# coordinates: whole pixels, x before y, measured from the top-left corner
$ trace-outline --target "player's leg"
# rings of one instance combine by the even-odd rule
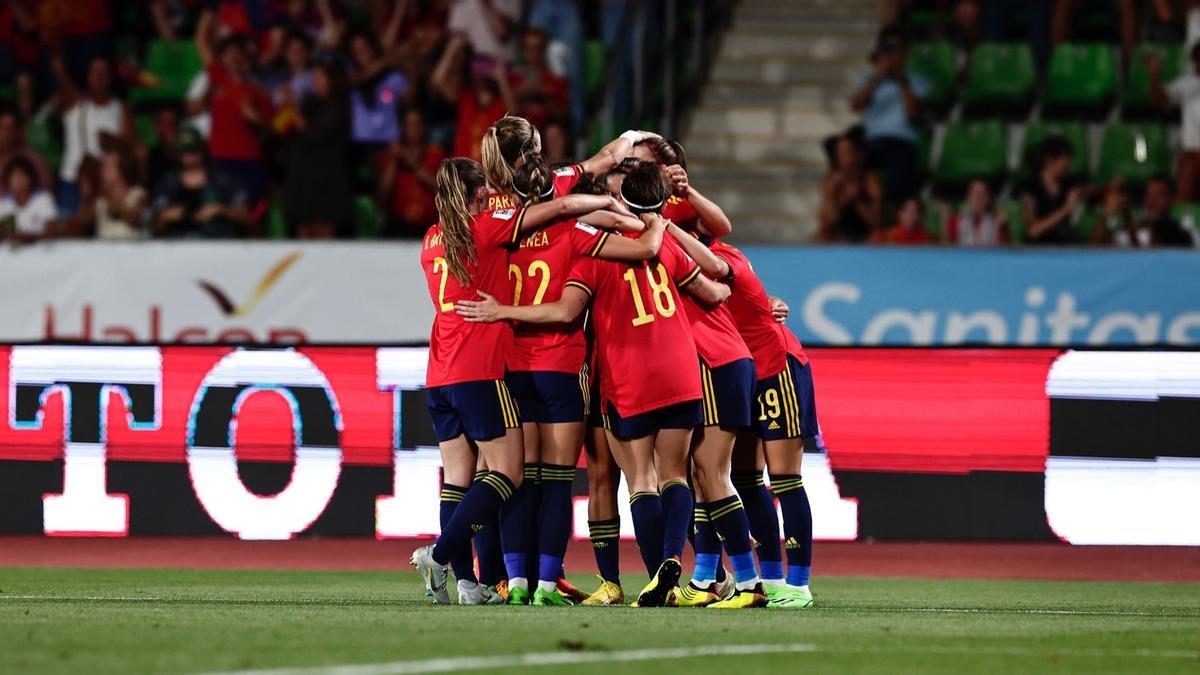
[[[808,587],[812,558],[812,519],[811,508],[801,474],[804,435],[817,436],[815,404],[810,369],[789,356],[789,366],[780,376],[780,397],[790,435],[795,434],[795,438],[767,441],[764,445],[772,491],[779,502],[783,517],[784,546],[788,560],[786,593],[777,601],[772,597],[773,603],[784,606],[807,607],[812,605],[812,597]]]
[[[681,558],[694,508],[694,498],[688,483],[690,444],[693,428],[698,420],[698,406],[693,405],[687,427],[675,420],[681,417],[676,405],[658,412],[657,417],[662,428],[655,434],[653,444],[654,463],[662,506],[662,561],[650,583],[640,593],[636,604],[640,607],[664,606],[674,591],[682,573]]]
[[[585,436],[585,448],[588,458],[587,466],[589,495],[588,512],[589,533],[597,565],[597,570],[602,582],[600,588],[581,604],[588,605],[618,605],[624,603],[624,594],[620,584],[619,572],[620,520],[618,509],[619,469],[610,449],[607,436],[597,409],[594,415],[589,415],[589,428]],[[593,396],[592,400],[598,406],[598,396]]]
[[[455,438],[439,444],[443,469],[443,480],[440,496],[440,528],[445,529],[449,524],[455,511],[468,491],[472,481],[476,455],[464,433]],[[450,565],[456,580],[474,583],[478,581],[474,573],[471,548],[469,544],[452,555]]]
[[[476,556],[477,576],[480,583],[499,593],[507,600],[507,581],[500,541],[499,513],[497,513],[489,524],[472,538]],[[488,471],[484,458],[477,453],[477,461],[472,485],[487,475]]]
[[[648,575],[652,577],[662,561],[662,505],[659,493],[653,458],[654,444],[653,436],[624,439],[618,438],[611,428],[608,432],[608,442],[615,459],[625,476],[630,495],[630,506],[636,541]]]
[[[517,408],[523,416],[522,432],[523,460],[522,473],[523,481],[511,499],[506,504],[501,520],[500,536],[510,604],[526,604],[530,601],[529,581],[531,559],[530,552],[534,553],[532,560],[536,561],[536,543],[538,470],[540,444],[536,419],[540,416],[541,410],[531,372],[509,372],[505,381]]]
[[[566,604],[568,601],[557,588],[571,529],[571,495],[579,453],[583,442],[585,423],[582,419],[574,422],[541,424],[542,478],[543,482],[538,530],[539,542],[539,569],[537,598],[540,604]],[[582,405],[579,412],[582,417]]]
[[[762,442],[757,434],[749,431],[740,431],[735,442],[732,464],[732,480],[746,511],[762,578],[767,587],[784,585],[779,518],[771,492],[767,489],[764,474],[766,464]]]
[[[693,520],[690,539],[695,554],[693,570],[690,581],[679,589],[676,595],[676,605],[683,607],[699,607],[709,605],[720,600],[720,595],[716,578],[721,564],[721,543],[704,507],[705,495],[698,474],[695,455],[703,441],[704,427],[699,427],[693,435],[693,451],[692,484],[696,502],[693,511]]]

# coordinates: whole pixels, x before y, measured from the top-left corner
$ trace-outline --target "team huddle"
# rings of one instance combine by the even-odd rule
[[[768,295],[743,252],[719,240],[732,229],[723,211],[688,183],[683,147],[649,132],[628,131],[580,164],[550,168],[540,154],[540,133],[524,118],[505,117],[489,128],[482,142],[482,164],[462,157],[442,161],[435,180],[439,222],[424,235],[421,260],[436,314],[431,334],[426,392],[444,464],[440,538],[411,557],[435,603],[450,604],[449,575],[454,574],[459,604],[614,605],[626,603],[620,579],[618,493],[620,474],[626,478],[635,537],[649,580],[631,603],[637,607],[684,606],[722,608],[811,607],[812,516],[801,476],[803,439],[818,436],[811,370],[799,341],[782,323],[787,305]],[[562,565],[571,529],[571,491],[581,447],[587,451],[589,528],[601,584],[590,596],[565,581]],[[690,540],[696,554],[690,580],[681,586],[683,548]],[[775,500],[783,514],[782,538]]]

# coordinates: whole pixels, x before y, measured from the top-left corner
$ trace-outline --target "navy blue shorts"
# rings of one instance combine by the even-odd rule
[[[487,380],[458,383],[426,389],[427,404],[438,441],[448,441],[464,434],[472,441],[488,441],[505,435],[507,429],[519,429],[521,425],[519,410],[503,380]]]
[[[700,364],[703,397],[702,402],[703,426],[716,426],[727,429],[752,429],[751,418],[757,382],[754,361],[748,357],[711,370],[702,360]]]
[[[579,422],[585,418],[587,407],[586,394],[586,376],[581,373],[573,374],[549,371],[510,371],[505,379],[511,393],[518,403],[523,423],[560,423]]]
[[[662,429],[690,429],[701,424],[701,400],[695,400],[670,405],[626,418],[621,417],[611,402],[607,405],[608,411],[605,416],[606,426],[618,439],[625,440],[649,436]]]
[[[789,355],[787,367],[779,374],[758,381],[755,407],[757,434],[764,440],[776,440],[798,438],[813,438],[819,434],[811,364],[804,366],[793,356]]]

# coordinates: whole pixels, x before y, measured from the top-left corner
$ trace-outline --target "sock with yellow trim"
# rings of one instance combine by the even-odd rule
[[[467,488],[444,483],[441,490],[440,499],[440,525],[442,529],[447,528],[455,511],[467,492]],[[473,567],[471,546],[467,545],[463,547],[461,551],[456,552],[451,556],[450,564],[456,579],[476,582],[477,580]]]
[[[571,528],[571,493],[576,471],[574,466],[559,465],[543,463],[541,467],[542,485],[538,531],[539,551],[539,561],[538,580],[555,583],[561,571]]]
[[[693,585],[702,589],[716,581],[721,557],[721,543],[711,523],[704,503],[696,505],[693,511],[694,525],[694,535],[691,539],[695,553],[695,562],[691,580]]]
[[[735,583],[739,590],[753,589],[761,580],[759,576],[750,539],[749,522],[741,501],[735,494],[723,499],[707,503],[706,507],[713,527],[721,538],[733,568]]]
[[[524,464],[525,482],[529,484],[528,524],[526,533],[527,549],[526,576],[531,580],[539,578],[539,545],[540,515],[543,487],[541,472],[541,464]]]
[[[533,510],[533,495],[537,472],[537,464],[525,464],[524,469],[524,479],[511,498],[500,511],[500,539],[505,567],[510,586],[526,587],[529,571],[527,566],[531,541],[537,541],[531,538],[536,511]]]
[[[619,561],[620,521],[619,517],[606,520],[588,522],[590,539],[592,544],[599,574],[603,580],[620,585],[619,574],[620,565]]]
[[[663,560],[662,502],[658,492],[635,492],[630,495],[630,508],[633,521],[636,540],[649,576],[653,577]]]
[[[693,513],[694,500],[692,491],[685,481],[669,481],[661,490],[663,540],[662,549],[663,559],[682,556],[683,550]]]
[[[766,487],[762,471],[735,471],[732,475],[732,482],[743,504],[749,523],[750,530],[762,577],[765,583],[784,584],[779,517],[772,494]]]
[[[478,581],[487,586],[494,586],[506,578],[500,544],[499,514],[498,511],[485,528],[473,536],[473,544],[475,549]],[[487,475],[488,471],[481,469],[476,472],[473,480],[473,484]]]
[[[783,516],[784,544],[787,554],[787,583],[791,586],[804,586],[808,584],[812,558],[812,517],[810,504],[800,475],[780,475],[771,477],[772,490],[779,500]]]
[[[433,560],[440,564],[448,564],[454,556],[468,550],[471,538],[475,533],[485,529],[497,511],[512,497],[515,490],[513,483],[507,476],[494,471],[489,473],[471,487],[462,498],[434,546],[432,553]]]

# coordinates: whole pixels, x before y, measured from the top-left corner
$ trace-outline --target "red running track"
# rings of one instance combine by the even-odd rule
[[[1079,547],[1056,543],[817,543],[815,548],[814,576],[876,576],[889,577],[1143,581],[1200,583],[1200,547]],[[383,571],[405,569],[412,549],[426,542],[411,540],[378,541],[367,538],[300,539],[282,542],[250,542],[214,537],[65,538],[19,537],[0,537],[0,566],[151,568],[364,570]],[[566,567],[573,572],[594,571],[594,562],[588,542],[571,542]],[[631,571],[641,568],[634,542],[622,542],[622,567]]]

